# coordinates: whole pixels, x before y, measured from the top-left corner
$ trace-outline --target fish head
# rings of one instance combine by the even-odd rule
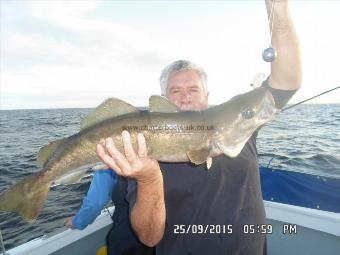
[[[240,126],[238,126],[242,129],[255,125],[257,127],[271,120],[278,111],[278,110],[275,106],[275,102],[273,97],[269,90],[265,88],[257,88],[252,91],[239,96],[239,98],[235,98],[235,103],[239,109],[239,114],[238,118]]]
[[[222,151],[225,154],[230,157],[236,157],[241,151],[247,141],[258,128],[267,122],[273,119],[278,110],[275,106],[275,102],[271,93],[265,88],[257,88],[247,93],[236,96],[229,101],[221,105],[219,111],[220,120],[217,128],[215,128],[216,132],[216,136],[214,140],[214,149]]]

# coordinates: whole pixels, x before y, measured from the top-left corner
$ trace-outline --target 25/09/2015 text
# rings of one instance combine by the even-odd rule
[[[233,232],[232,227],[232,225],[220,225],[210,224],[206,225],[200,224],[191,224],[189,225],[174,225],[174,234],[230,234]]]

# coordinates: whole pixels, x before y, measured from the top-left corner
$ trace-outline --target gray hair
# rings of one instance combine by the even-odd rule
[[[178,60],[174,62],[165,67],[162,72],[159,79],[161,88],[161,92],[164,97],[166,95],[166,91],[167,89],[169,76],[173,73],[178,72],[184,70],[193,70],[197,72],[201,79],[202,84],[205,91],[208,92],[207,87],[207,75],[203,68],[189,61],[185,60]]]

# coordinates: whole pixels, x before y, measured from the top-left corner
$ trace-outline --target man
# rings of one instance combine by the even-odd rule
[[[266,240],[264,234],[247,234],[243,229],[251,224],[257,227],[265,226],[265,214],[260,185],[256,146],[256,133],[250,138],[239,155],[235,159],[222,155],[214,158],[211,169],[207,172],[204,165],[195,166],[189,163],[160,163],[148,157],[145,142],[144,135],[138,134],[138,152],[133,151],[128,131],[123,131],[124,154],[120,153],[115,146],[111,138],[107,138],[104,144],[97,145],[97,154],[103,161],[119,175],[130,178],[136,182],[131,182],[127,197],[131,207],[130,218],[132,226],[141,241],[149,246],[156,246],[156,254],[224,254],[266,254]],[[277,107],[281,108],[301,85],[301,68],[298,42],[289,13],[287,0],[282,0],[275,3],[275,20],[273,28],[272,45],[278,52],[277,58],[271,65],[271,75],[264,84],[272,92]],[[162,93],[182,110],[203,110],[208,108],[208,93],[206,85],[206,76],[202,69],[187,61],[176,61],[165,69],[161,75]],[[194,233],[190,227],[208,227],[206,232],[201,234]],[[271,9],[272,0],[266,0],[267,12]],[[217,231],[218,228],[225,228],[227,231]]]

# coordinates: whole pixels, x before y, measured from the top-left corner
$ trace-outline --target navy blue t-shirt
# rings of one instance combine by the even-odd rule
[[[235,158],[230,158],[224,155],[213,158],[212,166],[208,171],[204,164],[195,166],[190,163],[178,163],[174,164],[160,163],[164,180],[166,215],[166,226],[163,240],[157,245],[156,254],[162,254],[190,255],[211,254],[217,255],[238,254],[264,254],[265,246],[265,235],[257,234],[244,234],[244,228],[251,224],[262,225],[266,223],[265,214],[261,191],[255,143],[255,135],[246,144],[239,156]]]
[[[266,254],[266,239],[265,234],[251,232],[255,229],[260,231],[266,228],[266,222],[265,213],[261,190],[256,145],[256,131],[245,145],[240,154],[235,159],[222,155],[213,158],[213,162],[211,167],[208,171],[205,164],[196,166],[191,163],[159,163],[163,176],[166,213],[166,224],[163,238],[156,247],[156,255],[200,255],[204,254],[215,255],[259,255]],[[296,91],[286,91],[269,88],[274,97],[277,107],[283,107]],[[132,208],[136,198],[136,183],[129,183],[128,199]]]

